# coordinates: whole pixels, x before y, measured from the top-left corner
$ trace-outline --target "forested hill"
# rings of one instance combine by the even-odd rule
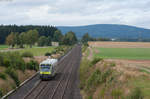
[[[80,37],[78,38],[82,37],[82,35],[88,32],[90,36],[95,37],[111,38],[115,38],[130,39],[139,39],[137,38],[145,39],[149,39],[150,37],[150,29],[138,28],[138,27],[123,25],[107,24],[98,24],[96,25],[80,26],[76,26],[72,27],[68,26],[62,26],[58,27],[60,26],[56,27],[61,30],[63,34],[69,31],[72,31],[76,33],[77,37]]]
[[[52,26],[35,26],[31,25],[25,26],[9,25],[5,26],[7,25],[0,25],[0,44],[4,44],[5,42],[5,38],[12,32],[19,32],[17,33],[25,32],[29,30],[35,29],[39,32],[40,36],[48,36],[53,37],[54,32],[58,29],[57,28]]]

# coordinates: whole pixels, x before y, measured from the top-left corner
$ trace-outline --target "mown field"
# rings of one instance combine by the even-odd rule
[[[40,47],[34,46],[31,48],[27,47],[23,49],[7,49],[10,47],[7,45],[0,45],[0,50],[7,51],[16,51],[21,53],[21,54],[25,52],[30,52],[34,55],[32,56],[41,56],[42,54],[42,57],[45,53],[49,52],[50,54],[53,50],[54,52],[54,49],[57,47],[51,47],[53,46],[47,47]]]
[[[49,52],[50,53],[55,50],[53,49],[56,47],[44,47],[42,48],[36,47],[32,48],[27,48],[19,50],[18,52],[22,53],[21,54],[25,52],[30,52],[35,56],[41,56],[45,55],[45,53]]]
[[[150,59],[150,48],[97,48],[99,51],[99,53],[94,53],[95,58],[96,57],[107,58],[113,59],[111,58],[115,59],[113,58],[122,59],[139,59],[137,60],[142,59],[142,60],[149,59]]]
[[[10,46],[6,45],[0,45],[0,50],[3,50],[8,48]]]

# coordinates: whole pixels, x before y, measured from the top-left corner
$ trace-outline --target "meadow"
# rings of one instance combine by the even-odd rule
[[[113,58],[120,59],[135,59],[140,60],[138,59],[146,60],[150,59],[150,48],[97,48],[99,52],[100,53],[94,53],[95,58],[96,57],[106,58],[115,59]]]
[[[56,47],[42,47],[44,48],[40,47],[35,47],[31,48],[27,48],[19,50],[17,51],[21,53],[27,52],[31,52],[34,56],[41,56],[45,55],[45,53],[49,52],[49,53],[55,50],[53,49]]]
[[[10,46],[6,45],[0,45],[0,50],[3,50],[8,48]]]
[[[57,48],[52,46],[48,47],[40,47],[34,46],[31,48],[30,49],[27,45],[24,49],[16,49],[18,48],[14,49],[7,49],[10,47],[7,45],[0,45],[0,50],[9,51],[16,51],[21,53],[21,54],[25,52],[30,52],[35,56],[41,56],[42,54],[42,57],[45,53],[49,52],[49,53],[55,50],[53,49],[55,48]]]

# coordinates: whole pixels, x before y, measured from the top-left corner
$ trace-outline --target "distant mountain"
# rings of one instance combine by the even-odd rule
[[[58,26],[57,28],[61,30],[63,34],[64,34],[69,31],[71,31],[75,32],[78,38],[81,38],[84,34],[88,32],[90,36],[95,37],[111,38],[122,39],[140,39],[138,38],[143,39],[150,39],[150,29],[146,29],[132,26],[124,25],[108,24],[97,24],[95,25],[79,26]]]

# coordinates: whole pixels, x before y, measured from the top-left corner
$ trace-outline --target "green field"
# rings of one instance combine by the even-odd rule
[[[0,45],[0,50],[3,50],[8,48],[10,46],[6,45]]]
[[[35,47],[33,48],[27,48],[19,50],[18,52],[22,53],[25,52],[29,52],[33,53],[34,56],[39,56],[43,55],[47,52],[52,52],[53,51],[55,47],[47,47],[41,48]]]
[[[94,55],[95,57],[108,58],[124,59],[144,59],[142,60],[146,59],[150,59],[150,48],[98,48],[99,52],[98,54],[96,53],[94,53]]]

